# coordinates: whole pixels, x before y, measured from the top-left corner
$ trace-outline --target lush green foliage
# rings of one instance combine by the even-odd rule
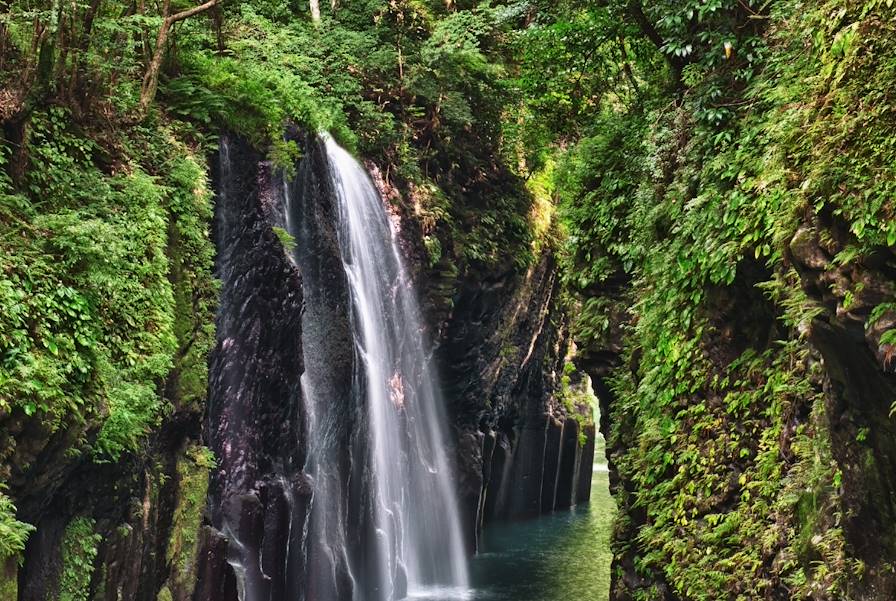
[[[869,326],[887,323],[896,305],[890,296],[866,300],[859,265],[896,242],[893,23],[890,0],[825,1],[665,0],[657,2],[355,0],[333,4],[315,24],[303,4],[272,0],[226,3],[176,24],[163,47],[159,94],[145,113],[139,102],[163,15],[143,2],[66,3],[30,0],[5,6],[0,28],[0,112],[7,141],[0,154],[0,420],[25,419],[44,437],[74,432],[74,453],[101,462],[139,451],[146,434],[175,411],[202,412],[215,287],[211,279],[210,206],[203,157],[225,128],[268,148],[273,163],[289,171],[300,145],[284,140],[283,129],[325,130],[379,166],[385,185],[407,192],[399,207],[421,224],[430,270],[453,283],[463,270],[524,269],[559,240],[553,201],[558,201],[565,231],[564,282],[573,307],[573,335],[584,353],[624,349],[613,378],[615,466],[628,486],[618,490],[622,512],[615,552],[630,558],[646,585],[634,595],[649,600],[665,584],[686,599],[759,598],[783,592],[797,599],[819,590],[841,596],[865,568],[852,558],[843,533],[842,474],[833,462],[821,394],[825,377],[805,337],[815,318],[833,309]],[[172,562],[189,552],[207,468],[198,456],[178,467],[186,486],[168,553]],[[799,231],[839,270],[823,304],[809,295],[793,255]],[[0,492],[0,555],[19,552],[30,527],[15,520],[12,502]],[[11,442],[0,448],[0,474],[27,467],[35,458]],[[559,401],[577,416],[588,403],[565,373]],[[881,336],[881,349],[892,358],[896,332]],[[66,553],[92,562],[86,547]]]
[[[572,362],[565,362],[559,389],[556,394],[567,415],[578,422],[579,428],[579,443],[582,447],[587,441],[586,427],[593,427],[595,423],[594,415],[596,410],[597,400],[589,385],[590,383],[582,377]]]
[[[27,473],[50,438],[66,438],[58,460],[111,461],[141,450],[148,434],[177,413],[201,414],[206,392],[206,358],[213,336],[212,250],[208,237],[211,208],[204,161],[222,129],[233,130],[268,150],[273,163],[289,171],[298,155],[298,143],[284,140],[283,129],[326,130],[360,154],[375,158],[388,184],[410,191],[403,208],[421,222],[432,268],[454,280],[461,269],[501,266],[524,268],[554,242],[553,209],[542,191],[538,203],[504,159],[518,129],[507,115],[521,105],[513,69],[529,4],[356,1],[326,9],[321,23],[312,23],[303,4],[264,0],[222,4],[172,25],[163,44],[154,46],[168,16],[194,5],[185,0],[153,4],[103,0],[84,4],[32,0],[3,4],[0,25],[0,111],[5,141],[0,151],[0,393],[0,425],[27,423],[29,440],[5,439],[0,452],[0,475]],[[12,503],[0,506],[4,531],[0,544],[17,551],[29,527],[14,520]],[[146,96],[155,57],[161,58],[157,94]]]
[[[892,37],[892,7],[883,2],[829,2],[815,7],[784,0],[756,7],[740,2],[653,3],[643,11],[649,27],[641,29],[669,64],[667,83],[621,79],[615,101],[605,101],[581,139],[561,160],[557,182],[568,230],[566,283],[581,307],[574,326],[578,344],[596,351],[619,343],[619,316],[626,315],[624,366],[613,376],[616,466],[631,488],[617,491],[624,506],[647,513],[642,522],[621,521],[616,554],[632,557],[646,584],[636,598],[655,598],[664,582],[685,599],[764,598],[784,590],[793,599],[824,591],[835,598],[849,598],[850,583],[861,580],[866,568],[844,541],[841,473],[831,457],[821,386],[824,375],[803,336],[825,308],[805,294],[789,248],[800,226],[806,224],[834,259],[830,267],[854,265],[894,241],[892,79],[895,62],[879,49]],[[862,282],[832,289],[840,311],[889,312],[891,299],[860,301]]]
[[[8,558],[15,557],[24,550],[25,543],[30,533],[34,529],[31,525],[15,520],[16,509],[11,500],[4,492],[6,486],[0,486],[0,560],[5,562]]]
[[[90,72],[92,85],[109,85],[108,105],[95,107],[66,95],[58,86],[55,104],[29,104],[36,88],[21,91],[24,103],[10,108],[27,119],[21,144],[8,144],[0,155],[0,298],[4,309],[0,318],[0,424],[28,423],[28,438],[6,437],[0,453],[0,473],[26,472],[49,438],[64,436],[72,448],[62,448],[68,458],[109,461],[139,450],[146,435],[173,410],[200,410],[206,394],[206,356],[213,337],[212,317],[215,289],[211,274],[213,250],[207,236],[211,210],[203,157],[177,137],[182,124],[128,124],[126,136],[111,125],[83,116],[87,110],[124,111],[131,105],[121,95],[135,88],[119,79],[135,75],[126,61],[100,68],[100,59],[77,47],[65,54],[78,75],[66,73],[73,81]],[[27,31],[16,6],[4,32],[20,57],[7,47],[5,67],[25,70],[35,66],[22,45]],[[0,546],[17,552],[30,528],[13,520],[11,503],[0,505],[0,519],[7,526],[0,535]],[[92,40],[96,52],[112,52],[116,36],[129,35],[120,26],[103,21]],[[15,130],[15,121],[6,121],[7,131]],[[27,13],[38,20],[47,15]]]
[[[110,176],[94,165],[91,155],[99,150],[92,141],[71,131],[67,114],[60,108],[33,116],[30,143],[32,165],[23,194],[8,191],[4,201],[6,233],[2,240],[4,306],[2,347],[4,371],[0,383],[0,408],[7,412],[21,409],[27,415],[38,414],[48,433],[62,427],[78,427],[95,418],[105,416],[94,447],[97,453],[111,458],[136,447],[141,436],[162,416],[163,408],[157,386],[170,372],[179,343],[175,330],[175,287],[169,278],[172,268],[168,242],[172,232],[178,231],[181,259],[178,269],[192,272],[191,280],[176,292],[192,296],[189,285],[209,287],[196,281],[209,278],[210,261],[206,230],[209,213],[203,171],[183,148],[173,147],[163,131],[136,144],[156,145],[161,156],[140,158],[172,161],[167,178],[161,181],[136,163],[118,165]],[[209,299],[199,295],[207,316]]]

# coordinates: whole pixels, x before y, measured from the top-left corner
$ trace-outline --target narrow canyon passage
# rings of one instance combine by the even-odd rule
[[[474,599],[509,601],[605,601],[609,596],[611,553],[609,544],[616,507],[610,495],[606,465],[595,464],[590,503],[568,510],[562,510],[529,521],[493,525],[485,530],[480,552],[471,562]]]

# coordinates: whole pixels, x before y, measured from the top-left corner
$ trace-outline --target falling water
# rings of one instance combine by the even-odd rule
[[[334,377],[347,378],[347,374],[327,374],[327,356],[311,341],[306,349],[306,375],[302,378],[308,417],[309,457],[306,470],[315,484],[308,536],[310,598],[344,599],[343,592],[321,593],[324,587],[351,590],[352,601],[385,601],[422,595],[436,587],[445,594],[462,596],[469,583],[457,504],[447,457],[444,408],[423,335],[424,328],[412,285],[401,259],[392,228],[379,194],[362,166],[327,135],[322,140],[335,205],[336,235],[347,287],[354,355],[351,394],[362,418],[351,427],[322,390],[332,390]],[[294,206],[287,208],[287,227],[297,240],[299,265],[316,251],[302,247],[311,235],[301,216],[309,213]],[[314,321],[314,305],[325,294],[306,283],[306,321]],[[352,513],[362,505],[369,507],[371,523],[366,529],[353,523]],[[308,194],[299,194],[286,186],[287,204],[320,202]],[[313,323],[303,327],[309,339],[313,336]],[[354,438],[347,451],[339,441]],[[328,345],[327,336],[321,335],[316,345]],[[351,550],[353,543],[364,549],[360,554]],[[364,464],[359,478],[357,461]],[[352,475],[341,477],[340,468]]]

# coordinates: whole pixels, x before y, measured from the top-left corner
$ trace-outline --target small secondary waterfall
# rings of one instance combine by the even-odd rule
[[[308,454],[306,469],[314,489],[306,539],[308,562],[305,599],[386,601],[426,594],[434,588],[461,598],[468,585],[466,558],[457,503],[446,453],[446,419],[436,377],[431,364],[418,305],[381,198],[362,165],[326,135],[320,142],[329,178],[315,189],[309,182],[315,166],[301,166],[297,180],[285,186],[287,228],[297,241],[296,259],[303,273],[306,307],[303,323],[305,358],[303,386],[307,414]],[[327,310],[340,311],[340,302],[346,303],[351,344],[351,373],[339,373],[334,367],[342,353]],[[325,227],[334,227],[340,260],[327,263],[315,241],[326,237]],[[309,204],[321,202],[320,189],[332,195],[331,226],[321,225],[321,208]],[[348,292],[341,301],[332,291],[337,268]],[[340,396],[349,396],[348,411],[340,407]]]

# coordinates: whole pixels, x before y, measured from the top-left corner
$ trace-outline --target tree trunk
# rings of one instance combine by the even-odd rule
[[[620,34],[617,38],[622,59],[622,67],[624,72],[632,87],[636,97],[640,99],[641,96],[639,86],[633,72],[631,65],[630,58],[627,51],[625,39]]]
[[[173,24],[177,22],[208,10],[219,4],[222,0],[209,0],[202,4],[169,16],[170,6],[170,0],[164,0],[163,9],[163,22],[159,30],[154,51],[143,80],[140,102],[140,115],[143,116],[154,99],[157,90],[159,74],[164,57],[168,35]]]
[[[102,0],[92,0],[90,4],[86,9],[82,19],[80,33],[74,46],[74,53],[72,58],[73,64],[73,74],[72,89],[76,88],[78,75],[82,65],[83,58],[90,46],[92,30],[94,22],[102,4]]]
[[[665,41],[644,12],[642,5],[639,1],[633,0],[628,3],[627,10],[629,15],[638,26],[641,31],[655,46],[665,59],[670,69],[675,89],[678,90],[679,94],[683,92],[682,71],[687,61],[676,56],[665,53],[662,49],[665,45]]]
[[[313,23],[319,23],[321,19],[320,5],[319,0],[310,0],[310,9]]]
[[[163,21],[158,33],[155,49],[144,77],[142,85],[140,101],[140,114],[144,115],[153,99],[157,90],[159,72],[164,55],[165,46],[171,25],[168,14],[170,9],[170,0],[164,0],[163,9]]]
[[[7,52],[11,42],[7,25],[5,21],[1,21],[0,24],[0,70],[2,70],[6,67]],[[8,14],[10,11],[10,4],[9,0],[0,0],[0,14]]]

